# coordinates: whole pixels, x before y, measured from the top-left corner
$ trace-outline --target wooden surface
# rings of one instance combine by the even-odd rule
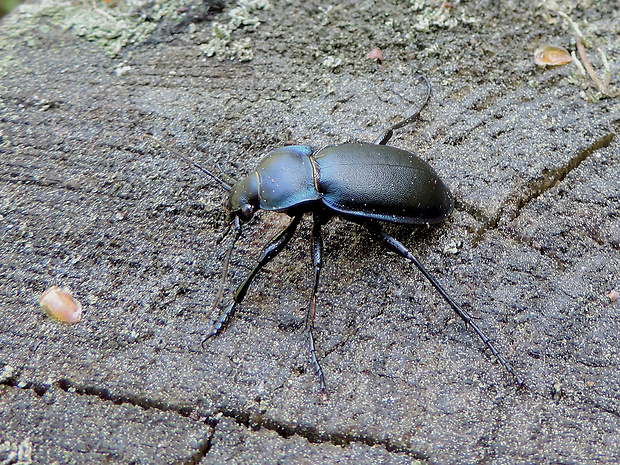
[[[19,449],[24,462],[56,463],[617,463],[620,453],[619,304],[607,296],[620,288],[620,191],[617,99],[596,99],[588,78],[577,76],[572,65],[546,70],[534,66],[533,50],[546,41],[571,48],[571,29],[554,11],[549,24],[538,2],[456,2],[450,12],[458,24],[421,27],[419,12],[408,2],[272,1],[274,8],[251,11],[261,24],[237,28],[231,36],[253,52],[251,61],[222,60],[204,54],[214,20],[226,24],[233,4],[207,11],[208,2],[162,16],[147,8],[135,27],[155,26],[137,43],[93,39],[94,26],[82,36],[69,8],[28,4],[0,21],[0,447],[0,461]],[[228,242],[217,244],[226,223],[225,193],[195,169],[143,137],[150,133],[197,161],[240,178],[270,151],[290,141],[317,147],[352,140],[373,141],[386,127],[415,110],[422,92],[416,77],[421,72],[429,77],[435,93],[420,122],[399,132],[391,144],[418,153],[435,168],[456,196],[457,210],[445,224],[426,229],[393,228],[389,231],[406,243],[487,333],[528,384],[522,391],[416,270],[376,245],[364,229],[338,219],[325,226],[325,256],[316,321],[317,346],[329,390],[323,396],[311,366],[304,321],[311,285],[310,218],[306,219],[287,249],[260,274],[227,331],[201,347],[216,315],[210,315]],[[569,12],[591,41],[588,52],[599,73],[602,67],[596,46],[605,50],[613,72],[612,85],[618,85],[618,2],[598,2]],[[233,256],[225,303],[253,264],[264,243],[289,222],[285,215],[261,214],[246,226]],[[86,308],[82,322],[70,327],[48,319],[38,307],[38,296],[51,285],[68,286]],[[384,65],[364,58],[376,46],[383,50]]]

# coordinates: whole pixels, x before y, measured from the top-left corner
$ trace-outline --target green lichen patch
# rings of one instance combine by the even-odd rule
[[[173,20],[178,17],[178,9],[191,2],[185,0],[158,0],[154,1],[129,0],[85,2],[79,1],[71,2],[55,0],[44,0],[39,3],[20,5],[13,14],[5,18],[4,30],[11,36],[25,38],[28,44],[29,32],[47,22],[72,32],[100,46],[111,56],[117,55],[124,46],[144,41],[155,29],[161,19]]]
[[[221,15],[220,21],[216,21],[212,25],[211,37],[209,41],[201,46],[201,50],[208,56],[214,56],[220,60],[226,59],[244,61],[249,61],[253,58],[252,43],[250,38],[234,38],[234,32],[238,29],[243,28],[253,30],[257,28],[260,24],[259,19],[253,13],[258,10],[267,10],[273,7],[267,0],[239,0],[234,8]]]
[[[419,32],[428,32],[431,26],[443,28],[452,29],[460,23],[473,24],[479,21],[476,17],[468,16],[460,4],[457,8],[457,3],[439,2],[429,2],[426,0],[411,0],[412,9],[417,12],[416,20],[413,28]]]

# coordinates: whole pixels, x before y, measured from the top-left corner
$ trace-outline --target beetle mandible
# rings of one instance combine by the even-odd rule
[[[232,302],[226,308],[203,343],[220,333],[228,323],[243,300],[254,277],[264,266],[281,252],[291,239],[305,213],[313,213],[312,246],[314,273],[311,301],[308,309],[307,322],[311,360],[322,390],[326,390],[325,377],[315,352],[314,321],[320,272],[323,265],[323,245],[321,227],[335,215],[365,226],[383,246],[413,263],[465,323],[471,327],[502,365],[515,379],[520,387],[524,382],[494,346],[482,330],[475,324],[471,315],[461,307],[403,244],[383,231],[379,223],[386,222],[409,225],[428,225],[444,221],[454,209],[454,200],[450,191],[430,165],[413,153],[386,145],[395,131],[415,121],[430,99],[431,87],[426,76],[419,76],[424,80],[427,90],[423,103],[413,115],[388,128],[374,143],[349,143],[325,147],[317,151],[306,145],[288,146],[275,150],[262,160],[256,169],[243,179],[236,182],[221,179],[197,163],[178,153],[176,154],[203,171],[229,192],[228,202],[229,220],[237,230],[224,267],[226,271],[232,248],[241,231],[241,224],[250,220],[257,210],[280,212],[292,216],[292,222],[266,245],[256,265],[235,291]],[[155,140],[170,151],[176,153],[164,144]],[[219,296],[214,306],[219,305]]]

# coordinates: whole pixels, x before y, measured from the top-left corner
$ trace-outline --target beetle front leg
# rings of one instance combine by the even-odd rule
[[[490,340],[482,330],[475,324],[471,315],[458,305],[439,283],[404,245],[394,238],[385,233],[377,224],[364,224],[374,236],[375,235],[386,248],[411,261],[429,281],[463,321],[472,328],[501,364],[515,379],[519,386],[524,386],[524,382],[494,346]]]
[[[316,296],[318,289],[320,272],[322,267],[323,243],[321,231],[321,227],[324,219],[319,214],[315,213],[313,218],[314,220],[312,235],[312,251],[314,270],[314,282],[311,300],[306,320],[309,337],[311,358],[314,369],[319,379],[321,390],[325,391],[326,387],[324,374],[316,356],[314,337],[313,333],[316,304]]]
[[[215,325],[211,334],[207,335],[203,341],[203,343],[220,333],[234,315],[237,307],[243,300],[251,283],[258,272],[270,261],[279,254],[288,243],[297,229],[303,215],[300,214],[295,216],[289,225],[272,239],[264,248],[257,264],[242,283],[238,287],[233,297],[233,301],[225,310]]]

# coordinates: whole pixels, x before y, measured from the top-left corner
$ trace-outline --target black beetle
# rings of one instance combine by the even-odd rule
[[[336,215],[365,226],[386,248],[411,261],[431,283],[454,310],[478,335],[508,372],[512,374],[521,387],[523,382],[478,326],[472,320],[472,316],[458,305],[403,244],[383,231],[378,223],[382,221],[410,225],[427,225],[444,221],[454,209],[454,200],[450,191],[430,165],[411,152],[385,145],[392,137],[393,131],[413,122],[429,101],[431,89],[428,79],[421,75],[427,86],[425,100],[417,112],[386,130],[375,143],[350,143],[322,148],[315,152],[308,146],[287,146],[274,151],[261,161],[257,169],[241,180],[233,183],[222,180],[203,167],[182,155],[176,154],[196,166],[214,179],[229,192],[228,205],[230,216],[237,232],[224,267],[227,271],[229,255],[240,232],[240,224],[249,221],[258,209],[285,213],[293,218],[290,224],[266,245],[255,267],[237,288],[232,302],[225,310],[204,342],[221,332],[243,300],[253,279],[261,268],[281,252],[290,240],[305,213],[313,212],[312,246],[314,269],[314,283],[307,319],[311,358],[322,389],[326,387],[322,369],[316,357],[313,328],[319,277],[322,266],[322,245],[321,226]],[[175,153],[172,149],[156,140],[160,144]],[[214,308],[220,302],[218,296]]]

